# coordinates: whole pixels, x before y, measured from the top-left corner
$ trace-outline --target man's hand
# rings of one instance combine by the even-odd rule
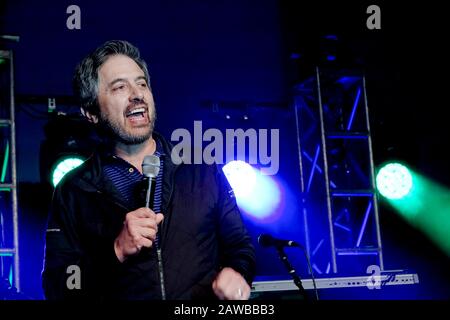
[[[250,295],[250,288],[246,281],[241,274],[237,272],[233,269],[228,267],[224,267],[217,276],[212,285],[213,290],[217,297],[222,300],[247,300]]]
[[[144,207],[127,213],[124,223],[124,225],[119,235],[114,242],[114,249],[117,257],[122,263],[128,256],[136,254],[144,247],[151,248],[155,239],[158,229],[158,225],[163,219],[163,215],[160,213],[156,214],[150,209]]]

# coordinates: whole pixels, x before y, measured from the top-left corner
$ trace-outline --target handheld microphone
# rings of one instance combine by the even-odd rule
[[[159,170],[161,167],[161,162],[158,156],[153,155],[149,155],[144,157],[144,161],[142,163],[142,172],[144,176],[148,177],[148,185],[147,194],[145,198],[145,206],[150,209],[150,195],[152,188],[152,184],[153,178],[156,178],[158,176]],[[166,300],[166,291],[164,281],[164,270],[162,262],[162,258],[161,249],[159,241],[159,232],[158,232],[155,239],[156,251],[158,258],[158,262],[159,278],[161,289],[161,295],[163,300]]]
[[[147,178],[148,176],[149,184],[146,195],[146,207],[149,208],[151,190],[152,188],[152,182],[153,178],[157,177],[160,170],[160,158],[155,155],[148,155],[144,157],[142,165],[142,172]],[[155,243],[157,255],[158,263],[158,267],[160,278],[160,283],[162,300],[166,300],[166,294],[165,287],[164,274],[161,249],[159,239],[159,231],[156,236]]]
[[[290,240],[284,240],[275,238],[268,234],[260,234],[258,238],[258,243],[263,247],[275,246],[276,247],[302,247],[301,245],[294,241]]]
[[[150,202],[150,197],[152,186],[152,180],[158,175],[160,168],[160,160],[158,156],[154,155],[147,155],[146,157],[145,155],[142,165],[142,170],[144,175],[149,178],[149,184],[146,195],[146,207],[149,208]]]

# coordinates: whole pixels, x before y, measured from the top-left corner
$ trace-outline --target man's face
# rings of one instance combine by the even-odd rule
[[[146,80],[144,72],[141,69],[131,58],[123,55],[116,55],[108,58],[104,64],[99,68],[98,75],[98,101],[100,109],[100,115],[99,120],[101,124],[105,126],[112,135],[114,140],[127,144],[138,144],[143,142],[150,138],[153,131],[156,114],[153,97]]]

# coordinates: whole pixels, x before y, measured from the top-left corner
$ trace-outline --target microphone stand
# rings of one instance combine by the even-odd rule
[[[289,261],[287,256],[282,246],[278,245],[276,247],[279,257],[288,271],[288,272],[292,277],[295,284],[299,289],[300,293],[301,293],[305,300],[307,300],[307,297],[306,292],[302,285],[300,277],[298,275],[293,267]]]

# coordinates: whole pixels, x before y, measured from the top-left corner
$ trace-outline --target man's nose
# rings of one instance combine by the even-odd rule
[[[138,86],[134,85],[133,87],[132,85],[132,90],[130,96],[130,100],[133,101],[137,102],[139,101],[143,101],[144,95],[142,91],[140,90]]]

